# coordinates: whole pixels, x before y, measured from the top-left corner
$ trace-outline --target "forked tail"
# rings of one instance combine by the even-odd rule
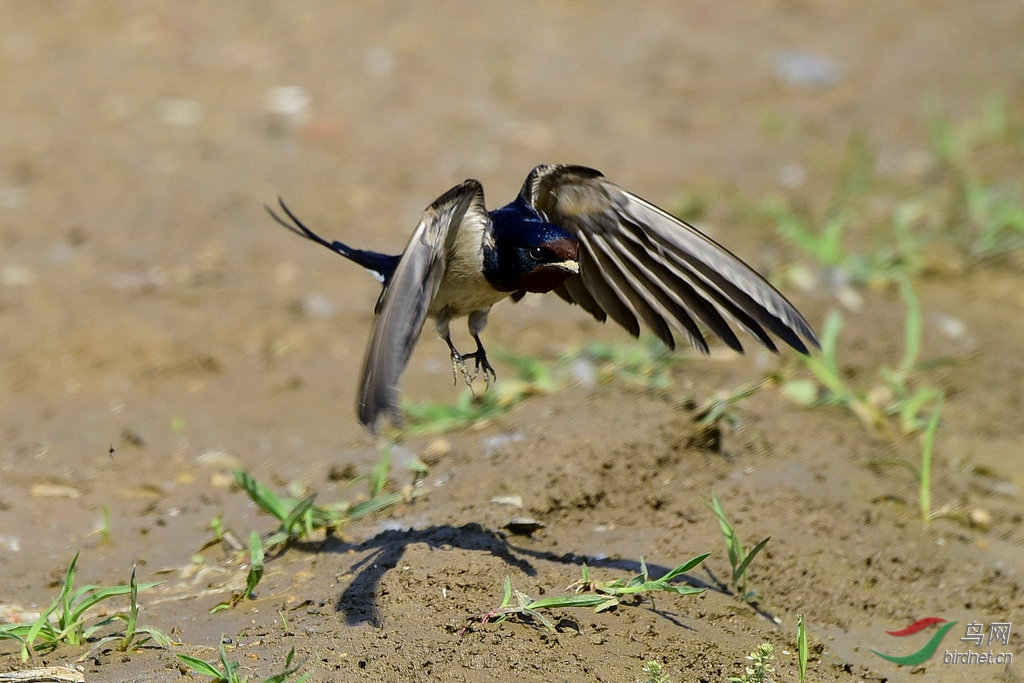
[[[299,219],[292,212],[279,197],[278,202],[281,209],[291,221],[290,223],[282,218],[269,206],[264,207],[276,222],[293,233],[319,244],[341,255],[363,267],[380,282],[386,285],[391,278],[400,259],[397,255],[388,255],[372,251],[354,249],[339,241],[328,241],[311,230]]]

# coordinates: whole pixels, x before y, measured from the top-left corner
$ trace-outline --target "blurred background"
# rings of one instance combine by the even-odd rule
[[[11,557],[66,558],[96,526],[100,507],[113,507],[115,525],[166,535],[139,516],[147,510],[192,515],[201,528],[225,488],[194,470],[201,455],[279,477],[317,481],[337,459],[371,460],[378,451],[354,419],[355,384],[379,286],[356,267],[282,230],[263,211],[279,197],[320,234],[373,250],[400,252],[425,205],[466,177],[482,180],[491,209],[510,200],[535,164],[564,162],[594,166],[620,185],[693,221],[777,281],[819,329],[828,309],[845,304],[864,337],[854,351],[875,354],[899,317],[874,318],[857,299],[882,290],[859,289],[850,303],[817,278],[787,277],[790,264],[818,268],[761,208],[770,200],[802,215],[812,231],[829,216],[839,193],[863,171],[870,185],[907,193],[945,179],[940,119],[950,126],[1019,114],[1024,98],[1024,8],[1018,0],[858,2],[782,0],[618,3],[612,2],[118,2],[5,2],[0,30],[0,531]],[[555,299],[531,298],[519,305],[499,304],[486,335],[490,344],[550,358],[590,340],[626,337]],[[404,394],[417,400],[454,400],[445,346],[427,329],[405,379]],[[847,223],[852,244],[869,244],[891,229],[892,194],[866,197]],[[978,178],[1019,178],[1019,158],[1002,155],[999,143],[974,156]],[[939,249],[930,263],[940,276],[963,274],[971,259]],[[1017,314],[1022,305],[1018,270],[991,285]],[[154,564],[181,559],[168,534],[168,543],[142,546]],[[10,574],[23,589],[45,595],[27,563]],[[1014,410],[996,396],[992,410]]]
[[[826,206],[853,135],[876,152],[880,170],[904,179],[929,172],[927,107],[956,119],[977,113],[987,94],[997,91],[1018,105],[1022,86],[1019,2],[986,2],[984,11],[957,3],[649,2],[640,11],[624,3],[305,3],[301,7],[271,3],[68,2],[9,4],[0,37],[0,318],[2,330],[0,405],[13,443],[33,441],[26,420],[43,425],[60,463],[74,462],[85,443],[106,444],[110,425],[153,419],[164,429],[178,412],[205,442],[244,443],[254,428],[298,406],[278,398],[261,407],[249,403],[315,367],[325,402],[301,401],[337,439],[359,436],[352,418],[353,382],[378,286],[342,260],[293,238],[268,220],[262,207],[280,196],[315,229],[362,247],[398,253],[427,203],[467,176],[482,180],[491,207],[511,200],[529,169],[541,162],[590,164],[629,189],[671,209],[697,208],[700,225],[760,267],[781,240],[763,224],[738,218],[735,199],[752,204],[773,193],[810,206]],[[538,304],[548,314],[590,325],[585,316],[555,301]],[[490,333],[510,345],[501,320],[526,314],[504,305]],[[233,435],[211,410],[229,411]],[[444,360],[431,335],[429,358]]]

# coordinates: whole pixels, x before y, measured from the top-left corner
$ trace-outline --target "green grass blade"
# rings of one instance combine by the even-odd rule
[[[236,469],[233,473],[237,483],[259,507],[282,522],[287,518],[292,506],[285,501],[244,471]]]
[[[76,552],[66,571],[58,599],[60,608],[58,615],[58,624],[62,631],[67,629],[74,620],[72,616],[71,617],[73,600],[72,595],[77,562],[80,553]]]
[[[680,575],[685,574],[705,561],[709,557],[711,553],[704,553],[693,558],[687,562],[675,568],[662,577],[661,580],[666,582],[670,581]]]
[[[923,323],[920,301],[907,278],[900,278],[900,291],[907,309],[905,318],[904,337],[904,354],[898,371],[902,378],[906,378],[914,368],[920,355]]]
[[[173,643],[172,639],[165,631],[153,627],[145,626],[137,629],[136,632],[148,635],[155,642],[162,647],[166,648],[170,648]]]
[[[389,447],[383,451],[382,456],[375,466],[370,478],[369,489],[369,494],[370,498],[374,498],[383,492],[387,485],[391,462],[391,448]]]
[[[49,608],[42,613],[31,626],[25,636],[25,640],[28,644],[30,648],[34,649],[36,640],[44,631],[50,636],[47,640],[56,641],[56,633],[49,621],[50,614],[53,614],[60,604],[60,597],[57,597]],[[26,653],[23,652],[23,660],[27,659]]]
[[[799,683],[804,683],[806,679],[806,675],[809,650],[804,616],[801,613],[797,618],[797,635],[798,657],[798,679]]]
[[[244,596],[247,599],[253,599],[253,592],[261,580],[264,573],[264,551],[259,533],[253,529],[250,535],[249,541],[250,557],[250,563]]]
[[[295,504],[288,512],[282,520],[281,530],[289,534],[292,534],[300,520],[302,520],[313,507],[316,499],[316,493],[307,496]]]
[[[578,595],[559,596],[532,601],[528,603],[527,607],[532,610],[551,608],[590,607],[604,603],[608,600],[607,596],[595,594],[582,594]]]
[[[210,663],[204,660],[184,654],[176,654],[177,659],[190,669],[201,675],[213,677],[218,681],[223,680],[223,673]]]
[[[405,497],[403,493],[399,492],[391,492],[393,493],[381,494],[355,505],[350,508],[346,516],[349,520],[354,521],[363,517],[380,511],[399,503],[403,501]]]
[[[709,505],[719,521],[721,532],[725,540],[731,566],[735,568],[741,560],[742,548],[738,538],[721,505],[717,497],[713,495],[712,499]]]
[[[757,544],[754,547],[744,558],[740,564],[734,569],[734,581],[741,577],[745,576],[747,569],[754,558],[764,547],[767,544],[771,537],[766,537]]]
[[[922,437],[922,444],[919,489],[919,505],[922,519],[927,526],[931,516],[931,476],[934,441],[944,403],[943,395],[940,394],[930,415]]]
[[[294,648],[291,648],[286,657],[286,661],[283,670],[279,673],[272,676],[264,680],[263,683],[286,683],[291,675],[297,672],[301,665],[292,666],[295,654]]]

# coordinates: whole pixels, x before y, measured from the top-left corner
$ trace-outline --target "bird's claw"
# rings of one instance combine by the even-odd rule
[[[451,356],[453,379],[453,384],[457,386],[460,373],[466,385],[472,388],[472,383],[476,376],[471,375],[466,365],[465,358],[468,357],[453,351]]]
[[[486,390],[490,388],[492,382],[497,379],[495,370],[491,365],[482,349],[470,355],[474,358],[475,363],[475,367],[477,374],[482,372],[484,377]]]
[[[472,353],[462,354],[453,351],[451,358],[452,362],[453,382],[457,384],[460,373],[467,386],[472,389],[474,380],[482,373],[485,381],[485,390],[490,388],[491,384],[497,379],[495,370],[491,365],[482,349]],[[474,372],[471,374],[467,367],[466,361],[470,359],[474,360]]]

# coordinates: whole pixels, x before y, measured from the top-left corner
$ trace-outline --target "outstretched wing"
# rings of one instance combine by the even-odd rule
[[[609,316],[637,337],[643,321],[669,348],[675,348],[674,329],[687,337],[694,347],[706,354],[708,347],[695,318],[732,348],[742,352],[742,346],[726,320],[726,315],[774,352],[776,348],[769,331],[805,355],[808,351],[803,340],[819,345],[813,330],[792,304],[756,271],[697,229],[605,179],[599,171],[580,166],[546,165],[536,167],[525,180],[520,196],[550,222],[564,227],[576,236],[580,244],[579,257],[580,273],[555,290],[563,299],[581,306],[603,322]]]
[[[373,430],[381,413],[396,413],[398,405],[398,383],[421,331],[431,304],[439,289],[445,272],[446,256],[461,226],[466,222],[487,221],[482,186],[476,180],[467,180],[444,194],[426,209],[377,304],[377,315],[364,361],[358,405],[358,419]]]

